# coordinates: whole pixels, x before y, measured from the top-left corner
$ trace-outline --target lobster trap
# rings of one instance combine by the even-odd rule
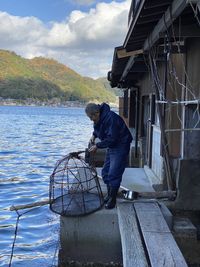
[[[74,152],[70,153],[62,159],[58,161],[50,177],[50,190],[49,195],[50,209],[54,212],[63,216],[81,216],[86,215],[92,213],[101,208],[104,202],[103,196],[95,168],[86,163],[83,157],[80,156],[80,154],[86,151],[81,151],[79,152]]]

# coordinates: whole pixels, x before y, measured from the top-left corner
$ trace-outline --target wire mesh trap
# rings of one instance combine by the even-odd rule
[[[103,200],[103,196],[95,168],[86,163],[83,157],[80,156],[81,153],[86,152],[84,151],[70,153],[62,159],[58,161],[55,167],[53,172],[50,177],[50,190],[49,194],[50,202],[50,209],[54,212],[59,214],[63,216],[81,216],[89,214],[101,208],[104,202]]]

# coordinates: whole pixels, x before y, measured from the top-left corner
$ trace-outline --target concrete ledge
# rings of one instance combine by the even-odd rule
[[[179,236],[181,237],[192,238],[196,240],[197,238],[197,230],[195,226],[192,223],[189,218],[185,218],[175,217],[174,220],[174,228],[173,226],[174,233],[177,237]]]
[[[200,174],[200,160],[179,159],[179,172],[177,182],[177,189],[178,187],[177,197],[175,202],[175,206],[177,209],[184,210],[188,210],[199,211],[200,209],[200,189],[199,191],[200,185],[200,178],[199,180]]]
[[[69,261],[79,261],[83,263],[91,262],[108,264],[112,262],[113,263],[118,263],[122,264],[122,255],[121,240],[119,230],[118,220],[117,209],[109,210],[103,209],[90,215],[81,217],[60,217],[60,222],[61,226],[60,233],[61,249],[65,253],[64,257],[66,262]]]
[[[179,246],[183,254],[187,261],[190,265],[188,266],[200,266],[200,242],[197,238],[197,229],[190,220],[189,218],[183,217],[174,217],[174,225],[173,234],[175,238],[175,239]]]
[[[159,206],[164,218],[165,218],[167,224],[170,230],[174,229],[173,228],[173,216],[169,209],[166,207],[164,203],[160,202],[158,202]]]
[[[122,178],[121,187],[127,190],[129,190],[139,192],[154,192],[154,190],[151,185],[149,180],[143,168],[126,168],[123,174]],[[101,172],[102,168],[97,168],[97,172],[99,177],[101,177]]]
[[[162,181],[158,178],[152,170],[153,169],[150,169],[146,164],[144,167],[144,170],[148,178],[150,183],[152,186],[161,185]]]

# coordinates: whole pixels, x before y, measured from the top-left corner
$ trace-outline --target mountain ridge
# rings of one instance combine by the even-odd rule
[[[32,59],[27,59],[20,56],[13,52],[6,50],[0,50],[0,97],[5,98],[3,99],[9,98],[21,100],[29,99],[30,98],[43,101],[49,100],[53,98],[57,98],[61,101],[77,101],[86,102],[90,101],[103,102],[116,102],[116,97],[114,93],[106,88],[102,82],[91,78],[82,76],[67,66],[58,62],[57,60],[41,57],[36,57]]]

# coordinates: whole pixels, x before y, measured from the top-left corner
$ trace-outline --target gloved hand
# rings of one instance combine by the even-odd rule
[[[97,146],[96,145],[92,145],[89,149],[88,151],[94,153],[97,151]]]
[[[94,135],[90,138],[89,143],[89,148],[93,145],[95,144],[95,136]]]

